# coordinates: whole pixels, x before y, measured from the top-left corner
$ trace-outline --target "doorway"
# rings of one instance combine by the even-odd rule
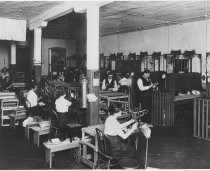
[[[31,73],[31,64],[30,49],[29,47],[25,47],[19,46],[21,47],[17,47],[16,52],[16,72],[23,72],[25,75],[25,81],[30,79]]]

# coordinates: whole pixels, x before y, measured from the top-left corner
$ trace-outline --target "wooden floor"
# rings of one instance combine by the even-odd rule
[[[192,125],[188,123],[183,122],[175,126],[166,128],[154,127],[152,129],[152,136],[149,141],[148,167],[152,168],[165,169],[210,169],[210,142],[209,142],[192,137]],[[49,169],[45,162],[44,149],[42,144],[46,139],[48,137],[42,137],[41,142],[41,147],[39,148],[35,147],[32,142],[32,137],[30,141],[24,138],[24,132],[22,127],[20,125],[14,133],[9,127],[0,127],[0,170],[6,170],[4,169],[15,170]],[[57,152],[53,158],[53,169],[91,169],[84,165],[76,163],[73,157],[73,152],[70,150],[66,150],[68,151]],[[145,155],[144,151],[145,147],[145,142],[142,136],[140,139],[138,153],[139,160],[143,164]]]

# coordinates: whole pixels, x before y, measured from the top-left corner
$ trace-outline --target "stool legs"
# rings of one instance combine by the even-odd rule
[[[50,149],[46,149],[45,155],[46,163],[49,163],[49,167],[51,170],[52,166],[52,153]]]
[[[36,131],[34,131],[33,138],[33,144],[38,146],[39,148],[39,133]]]

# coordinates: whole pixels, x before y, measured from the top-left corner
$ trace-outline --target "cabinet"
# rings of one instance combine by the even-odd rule
[[[16,110],[18,109],[19,103],[18,99],[14,98],[10,99],[2,99],[0,103],[1,107],[1,126],[9,126],[10,124],[10,119],[9,115],[14,114],[16,114]]]

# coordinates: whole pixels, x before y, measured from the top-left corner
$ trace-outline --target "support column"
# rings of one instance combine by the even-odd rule
[[[89,93],[93,93],[94,94],[99,98],[99,88],[100,90],[99,80],[100,76],[99,75],[99,7],[93,6],[87,8],[86,19],[87,17],[87,75],[89,83]],[[89,102],[89,104],[87,114],[87,125],[94,125],[99,123],[99,99],[95,102]]]
[[[35,28],[34,31],[34,78],[36,83],[39,84],[41,79],[41,47],[42,29],[40,28]]]
[[[11,42],[10,54],[11,56],[10,55],[11,60],[11,64],[10,67],[12,71],[16,71],[16,43],[15,42]]]

